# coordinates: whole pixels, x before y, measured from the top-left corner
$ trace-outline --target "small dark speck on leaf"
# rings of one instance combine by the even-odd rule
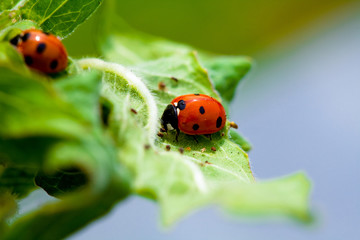
[[[147,145],[144,145],[144,147],[146,150],[150,149],[150,145],[149,144],[145,144]]]
[[[185,153],[184,152],[184,148],[181,147],[178,149],[181,154]]]
[[[131,112],[135,114],[137,114],[137,111],[135,109],[131,108]]]
[[[175,81],[176,82],[180,81],[178,79],[178,78],[172,76],[171,79]]]
[[[211,147],[212,152],[213,151],[216,151],[216,148],[215,147]]]
[[[223,131],[221,134],[222,137],[226,135],[225,134]]]
[[[164,135],[164,134],[160,132],[159,131],[157,135],[162,138]]]
[[[170,145],[166,145],[166,150],[169,151],[170,151],[171,147]]]
[[[208,161],[205,161],[206,164],[212,164]]]
[[[158,89],[161,91],[165,91],[166,85],[164,82],[159,82],[158,85]]]

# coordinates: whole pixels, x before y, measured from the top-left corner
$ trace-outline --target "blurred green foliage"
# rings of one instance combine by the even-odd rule
[[[126,22],[138,30],[189,44],[201,49],[224,54],[236,54],[253,55],[281,39],[309,25],[316,19],[332,11],[336,11],[349,4],[356,2],[358,0],[320,0],[316,1],[306,0],[279,0],[275,1],[259,0],[251,1],[247,0],[178,0],[174,1],[162,0],[147,1],[143,0],[122,0],[119,4],[118,12]],[[73,55],[78,56],[85,54],[96,55],[94,43],[91,39],[97,32],[90,20],[65,42]]]
[[[309,205],[310,182],[303,172],[275,180],[255,182],[246,151],[251,147],[245,138],[230,128],[229,122],[209,139],[200,135],[196,141],[191,137],[181,133],[177,142],[173,132],[161,133],[159,119],[164,108],[174,97],[190,93],[203,93],[223,101],[224,105],[229,104],[234,96],[236,86],[252,66],[251,58],[241,56],[219,56],[200,49],[197,54],[191,46],[170,41],[131,29],[124,23],[123,19],[138,28],[156,34],[157,27],[165,32],[158,34],[194,44],[205,50],[234,53],[257,49],[259,43],[251,39],[262,39],[251,33],[251,27],[262,26],[270,33],[267,40],[278,33],[268,27],[271,22],[257,20],[257,16],[267,17],[266,12],[282,19],[286,17],[273,10],[287,8],[287,3],[282,5],[264,2],[255,2],[260,8],[249,2],[182,1],[176,2],[154,1],[150,2],[106,0],[101,10],[72,37],[66,40],[71,56],[99,55],[102,59],[94,58],[70,59],[70,64],[64,72],[48,76],[33,72],[23,63],[23,57],[8,41],[23,29],[35,26],[61,37],[66,37],[91,15],[101,3],[101,0],[50,0],[46,1],[26,0],[16,0],[0,5],[0,43],[0,127],[0,208],[0,239],[61,239],[110,211],[113,206],[131,193],[153,198],[160,204],[163,224],[171,224],[192,210],[208,204],[217,204],[234,213],[257,215],[280,215],[292,217],[305,222],[311,220]],[[36,185],[61,200],[48,203],[27,214],[8,221],[16,211],[15,199],[25,198]],[[234,49],[236,38],[229,38],[233,33],[250,48]],[[182,39],[170,34],[182,32],[189,39]],[[256,18],[253,24],[244,21]]]

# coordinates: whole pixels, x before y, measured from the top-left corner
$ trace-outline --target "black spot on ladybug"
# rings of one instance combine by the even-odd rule
[[[202,105],[199,109],[199,112],[202,114],[206,113],[205,112],[205,110],[203,106]]]
[[[21,38],[23,42],[27,41],[30,36],[30,33],[25,33],[27,34],[24,34]]]
[[[216,127],[219,128],[221,126],[222,122],[222,118],[220,117],[219,116],[216,122]]]
[[[53,60],[50,64],[50,68],[52,69],[56,69],[56,68],[58,65],[58,61],[57,60]]]
[[[20,35],[16,35],[15,37],[10,40],[10,43],[15,46],[17,46],[19,42],[20,38]]]
[[[28,65],[32,65],[33,64],[33,60],[31,56],[25,56],[24,59],[25,59],[25,63]]]
[[[186,105],[185,101],[184,100],[180,100],[178,103],[178,108],[181,110],[185,109]]]
[[[199,96],[201,94],[196,93],[198,94],[194,94],[195,96]]]
[[[195,131],[199,129],[199,125],[198,124],[194,124],[192,128],[194,129],[192,130],[196,130]]]
[[[36,52],[40,54],[44,52],[46,48],[46,44],[44,43],[39,43],[36,49]]]

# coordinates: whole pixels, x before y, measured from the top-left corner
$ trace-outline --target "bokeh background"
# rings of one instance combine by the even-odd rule
[[[117,10],[131,26],[141,31],[190,44],[198,48],[221,54],[248,55],[255,59],[254,68],[239,87],[230,111],[231,119],[238,123],[239,129],[252,143],[254,148],[249,154],[254,175],[260,179],[270,179],[302,170],[314,181],[311,202],[316,218],[315,223],[309,226],[281,219],[256,219],[235,218],[220,211],[215,206],[200,210],[184,219],[170,229],[163,229],[159,224],[158,208],[154,202],[138,197],[133,197],[120,204],[107,216],[71,237],[72,240],[95,239],[194,239],[198,240],[237,239],[360,239],[360,191],[358,185],[360,181],[360,40],[360,1],[351,0],[279,0],[275,1],[261,0],[151,0],[122,0],[122,8]],[[91,21],[80,27],[77,32],[65,41],[70,54],[75,57],[99,56],[91,37],[94,32]],[[22,203],[25,210],[36,204],[30,200]],[[44,193],[39,191],[32,194],[33,199]]]

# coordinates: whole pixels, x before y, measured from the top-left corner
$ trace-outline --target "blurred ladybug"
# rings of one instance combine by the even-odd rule
[[[208,135],[220,131],[224,126],[226,122],[226,117],[224,108],[220,102],[209,96],[202,94],[187,94],[175,98],[165,109],[161,118],[161,123],[165,131],[175,129],[177,132],[176,137],[176,141],[180,132],[181,131],[189,135],[199,135],[203,134]]]
[[[67,62],[68,62],[66,49],[62,43],[58,38],[51,34],[46,33],[40,30],[33,29],[29,29],[24,31],[9,41],[14,45],[23,56],[25,62],[30,68],[35,69],[44,73],[55,73],[59,72],[63,70],[67,67]]]

